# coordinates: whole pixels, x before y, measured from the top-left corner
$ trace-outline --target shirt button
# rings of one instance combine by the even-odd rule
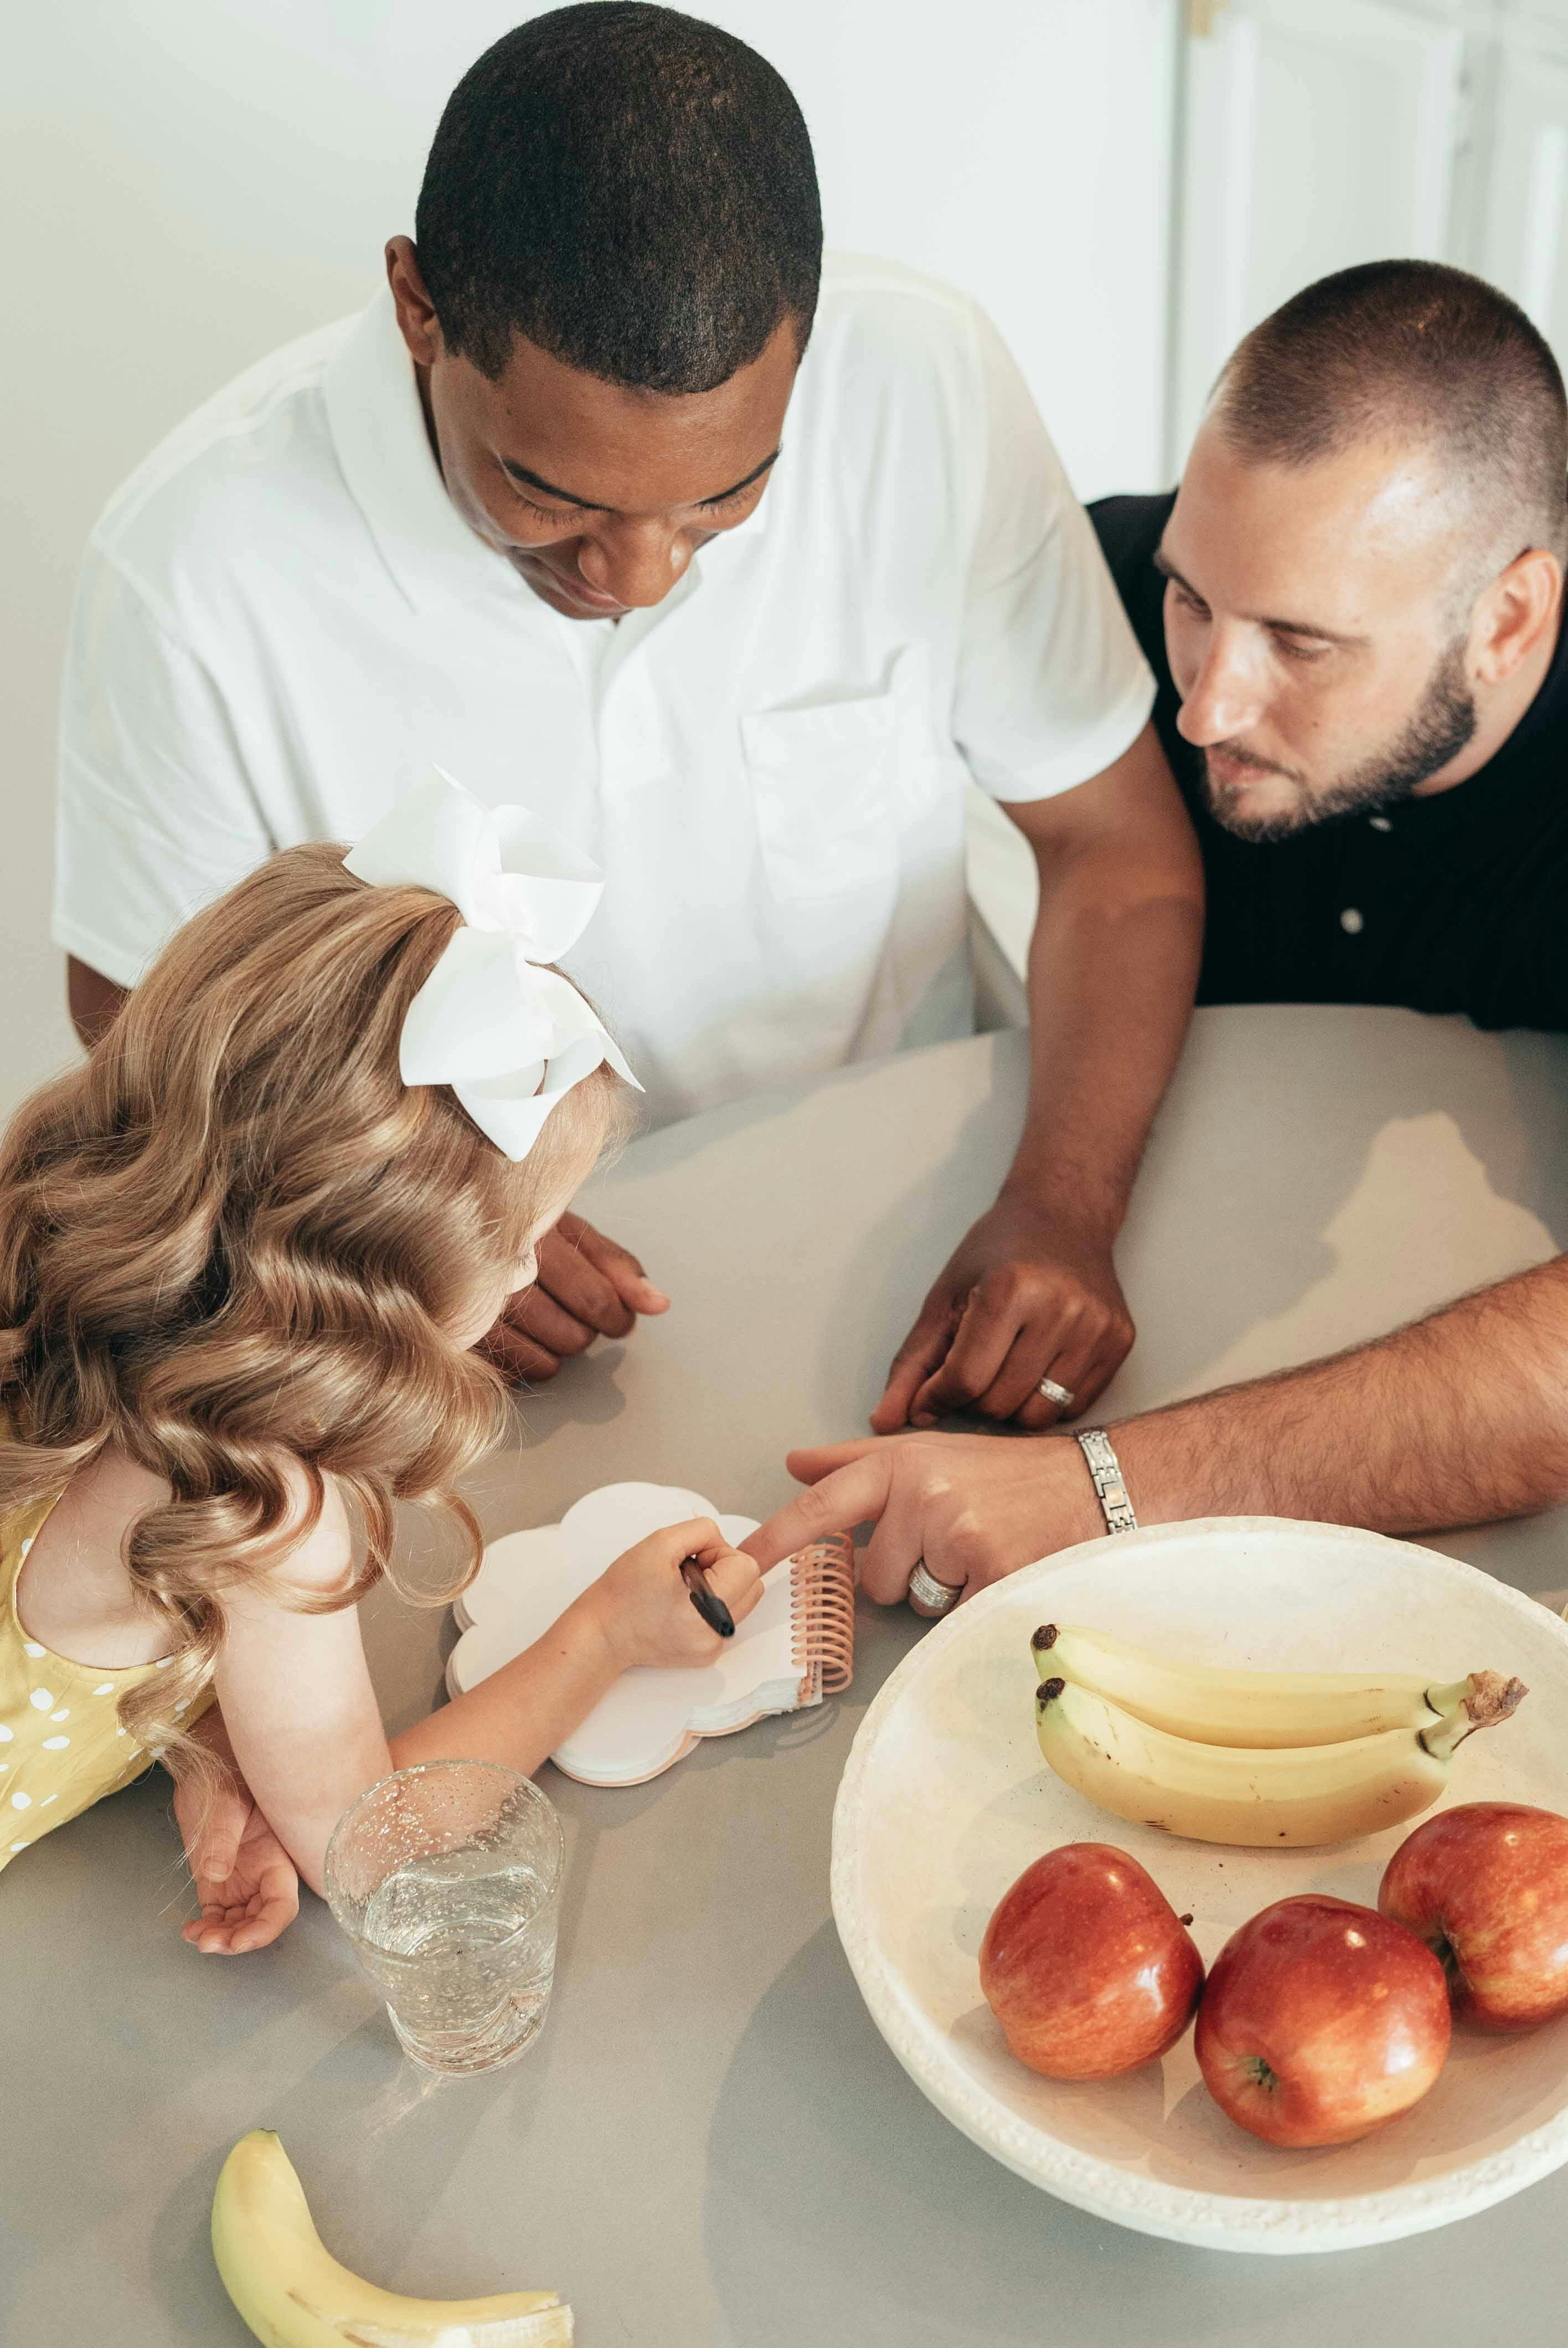
[[[1356,908],[1347,908],[1340,913],[1339,921],[1342,931],[1351,935],[1360,934],[1364,927],[1363,914]]]
[[[1374,815],[1369,819],[1371,828],[1382,833],[1391,832],[1393,827],[1389,819],[1381,815]]]

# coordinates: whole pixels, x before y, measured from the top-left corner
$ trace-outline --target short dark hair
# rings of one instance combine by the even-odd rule
[[[804,349],[815,309],[821,269],[822,216],[811,141],[800,108],[781,76],[749,46],[712,25],[643,0],[588,0],[532,19],[502,36],[464,76],[446,104],[428,158],[415,221],[418,262],[447,347],[497,378],[519,333],[569,365],[611,383],[672,394],[711,390],[756,357],[787,316]]]
[[[1457,490],[1474,508],[1475,535],[1490,546],[1516,540],[1505,560],[1534,544],[1562,554],[1568,541],[1568,407],[1562,374],[1547,343],[1521,308],[1498,289],[1463,271],[1428,261],[1389,260],[1349,268],[1318,281],[1294,296],[1244,339],[1220,376],[1210,414],[1229,447],[1252,460],[1302,468],[1374,438],[1418,437],[1437,448]]]

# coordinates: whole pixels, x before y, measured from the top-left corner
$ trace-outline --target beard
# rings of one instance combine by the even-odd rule
[[[1469,745],[1477,728],[1477,711],[1465,673],[1465,642],[1460,638],[1438,660],[1418,707],[1396,739],[1388,747],[1329,785],[1313,789],[1299,776],[1254,757],[1241,745],[1222,745],[1227,757],[1295,786],[1296,796],[1293,807],[1259,815],[1248,814],[1245,805],[1246,786],[1216,782],[1205,761],[1204,783],[1210,811],[1223,827],[1240,839],[1258,844],[1286,840],[1323,821],[1371,813],[1407,799]]]

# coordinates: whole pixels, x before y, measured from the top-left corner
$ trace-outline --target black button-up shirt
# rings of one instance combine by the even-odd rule
[[[1152,564],[1174,495],[1107,498],[1089,510],[1134,630],[1158,681],[1154,722],[1198,833],[1208,890],[1207,926],[1198,994],[1200,1004],[1276,1001],[1392,1004],[1432,1013],[1465,1013],[1479,1027],[1568,1030],[1568,628],[1536,699],[1495,757],[1465,782],[1430,797],[1405,800],[1378,813],[1331,819],[1282,843],[1248,843],[1229,834],[1207,810],[1201,757],[1175,730],[1179,702],[1164,650],[1163,581]]]

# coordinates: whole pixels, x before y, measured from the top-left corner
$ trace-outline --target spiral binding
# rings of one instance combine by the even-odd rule
[[[804,1671],[800,1703],[808,1704],[846,1690],[853,1677],[855,1633],[855,1572],[853,1540],[846,1534],[838,1534],[810,1544],[795,1554],[792,1570],[793,1662]]]

